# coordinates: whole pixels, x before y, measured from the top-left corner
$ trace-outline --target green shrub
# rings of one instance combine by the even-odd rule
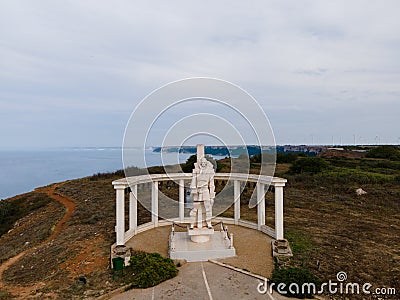
[[[191,155],[184,164],[181,164],[182,171],[185,173],[191,173],[194,168],[194,165],[197,161],[197,155]],[[205,157],[208,161],[212,163],[214,168],[217,172],[221,170],[222,166],[222,164],[214,159],[213,157],[208,154],[206,154]]]
[[[295,153],[289,152],[291,153],[277,153],[276,160],[277,163],[292,163],[296,161],[297,160],[299,155]]]
[[[148,173],[151,174],[165,174],[166,172],[164,166],[153,166],[148,168]]]
[[[174,277],[178,274],[178,270],[171,259],[167,258],[163,258],[160,254],[156,253],[147,253],[141,252],[131,256],[130,262],[130,266],[135,274],[130,284],[129,288],[146,288],[154,286],[166,280],[170,279]]]
[[[392,160],[400,160],[400,152],[397,147],[393,146],[386,145],[382,146],[379,146],[371,149],[367,152],[366,157],[373,158],[380,158]]]
[[[288,229],[285,233],[285,237],[286,237],[290,244],[291,249],[294,255],[304,254],[311,248],[312,244],[312,243],[309,236],[300,231],[296,231]]]
[[[351,168],[355,168],[360,165],[360,160],[355,159],[351,158],[341,157],[334,157],[330,158],[323,158],[333,166],[336,167]]]
[[[129,177],[130,176],[142,175],[147,174],[147,170],[143,169],[133,166],[129,167],[125,169],[118,170],[114,172],[96,173],[89,177],[89,181],[94,181],[106,179],[110,179],[116,177],[125,177],[125,175]]]
[[[281,153],[283,152],[274,153],[263,152],[262,154],[260,153],[251,156],[250,161],[253,163],[261,163],[262,158],[264,162],[268,162],[275,161],[276,159],[276,163],[292,163],[298,159],[300,157],[307,157],[306,153],[301,152],[297,152]],[[263,157],[260,156],[262,155]]]
[[[373,162],[376,163],[372,166],[376,168],[387,169],[396,170],[400,170],[400,162],[395,161],[383,160],[385,161],[379,160],[381,161],[370,161],[369,163]],[[365,163],[363,160],[363,164]]]
[[[322,180],[326,182],[332,182],[341,183],[345,184],[350,182],[362,184],[379,184],[386,183],[394,181],[395,177],[392,175],[381,174],[373,172],[364,171],[357,169],[350,169],[338,168],[331,171],[327,171],[317,175]]]
[[[306,158],[301,158],[295,161],[292,165],[289,170],[289,173],[294,174],[300,174],[305,173],[314,174],[319,173],[330,168],[330,166],[324,159],[316,157],[308,157]]]
[[[315,284],[317,291],[322,281],[316,276],[306,269],[302,268],[289,267],[287,268],[274,269],[271,280],[275,284],[273,289],[276,289],[278,285],[282,283],[285,284],[285,288],[281,288],[288,293],[284,295],[289,297],[306,298],[313,298],[312,290],[311,293],[308,289],[304,289],[304,294],[302,290],[302,285],[305,283],[311,283]],[[290,289],[296,293],[292,293],[289,289],[289,287],[292,283],[296,283],[299,288],[298,293],[294,288]]]
[[[194,167],[194,164],[197,160],[197,155],[192,155],[187,159],[186,163],[181,165],[183,172],[187,173],[191,173]]]
[[[250,162],[253,163],[261,163],[261,153],[257,153],[259,154],[256,154],[252,156],[251,155]]]

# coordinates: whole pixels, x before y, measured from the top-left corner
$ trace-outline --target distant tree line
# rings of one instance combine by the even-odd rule
[[[303,157],[307,157],[307,154],[302,152],[286,152],[288,153],[283,152],[279,152],[277,153],[276,154],[276,163],[292,163],[298,159],[299,158]],[[250,161],[253,163],[261,163],[262,157],[263,154],[264,161],[269,161],[271,156],[274,154],[270,153],[258,153],[252,156],[251,155]]]

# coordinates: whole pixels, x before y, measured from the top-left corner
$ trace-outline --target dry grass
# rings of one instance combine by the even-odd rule
[[[0,237],[0,262],[4,261],[28,248],[36,246],[50,236],[52,228],[64,213],[64,207],[59,203],[51,199],[43,193],[38,193],[35,196],[33,192],[27,194],[21,195],[19,200],[28,201],[35,201],[37,200],[48,203],[39,209],[34,210],[24,217],[18,220],[10,231]]]

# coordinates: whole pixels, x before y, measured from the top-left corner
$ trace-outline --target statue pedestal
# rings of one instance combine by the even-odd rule
[[[189,237],[188,232],[171,232],[169,239],[169,257],[172,259],[185,260],[189,262],[204,261],[211,259],[216,259],[236,256],[236,252],[234,247],[231,247],[229,239],[225,238],[224,232],[220,231],[215,231],[214,234],[206,235],[209,240],[206,242],[193,242],[192,238],[197,236],[195,234]],[[197,235],[201,239],[205,235]],[[211,229],[204,228],[205,229],[209,230]]]
[[[188,229],[188,234],[190,237],[191,241],[195,242],[196,243],[202,243],[207,242],[210,240],[210,236],[214,234],[214,229],[204,228],[195,228],[191,229]]]

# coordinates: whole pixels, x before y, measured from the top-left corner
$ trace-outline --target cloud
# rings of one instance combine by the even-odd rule
[[[317,125],[337,135],[346,135],[342,128],[322,118],[312,125],[304,121],[309,118],[308,111],[320,111],[322,115],[340,119],[343,110],[352,112],[351,129],[373,140],[376,135],[371,132],[377,128],[383,132],[397,121],[392,112],[400,113],[399,95],[400,69],[400,21],[397,15],[400,5],[399,1],[257,1],[250,3],[233,3],[229,1],[174,2],[156,1],[69,1],[59,2],[39,0],[34,2],[15,0],[0,2],[0,108],[3,114],[29,115],[34,114],[39,121],[23,131],[8,124],[2,138],[5,144],[18,143],[11,137],[17,135],[40,136],[41,128],[52,124],[49,115],[64,118],[63,112],[67,112],[70,124],[79,123],[85,112],[95,126],[90,146],[115,143],[112,134],[104,135],[108,126],[123,131],[120,120],[104,124],[104,117],[106,113],[126,120],[132,110],[147,93],[168,82],[190,76],[209,76],[225,79],[240,85],[254,95],[274,121],[272,125],[285,140],[295,130],[307,132]],[[361,105],[366,113],[380,107],[381,119],[373,119],[376,124],[367,125],[357,111]],[[74,126],[60,124],[57,130],[71,133],[76,144],[84,145],[87,141]],[[40,145],[52,145],[54,138],[40,139]],[[2,119],[0,124],[3,128],[12,120]],[[399,138],[388,131],[394,142]],[[23,139],[15,146],[24,145]],[[331,115],[333,107],[337,115]],[[348,143],[353,140],[349,133]]]

